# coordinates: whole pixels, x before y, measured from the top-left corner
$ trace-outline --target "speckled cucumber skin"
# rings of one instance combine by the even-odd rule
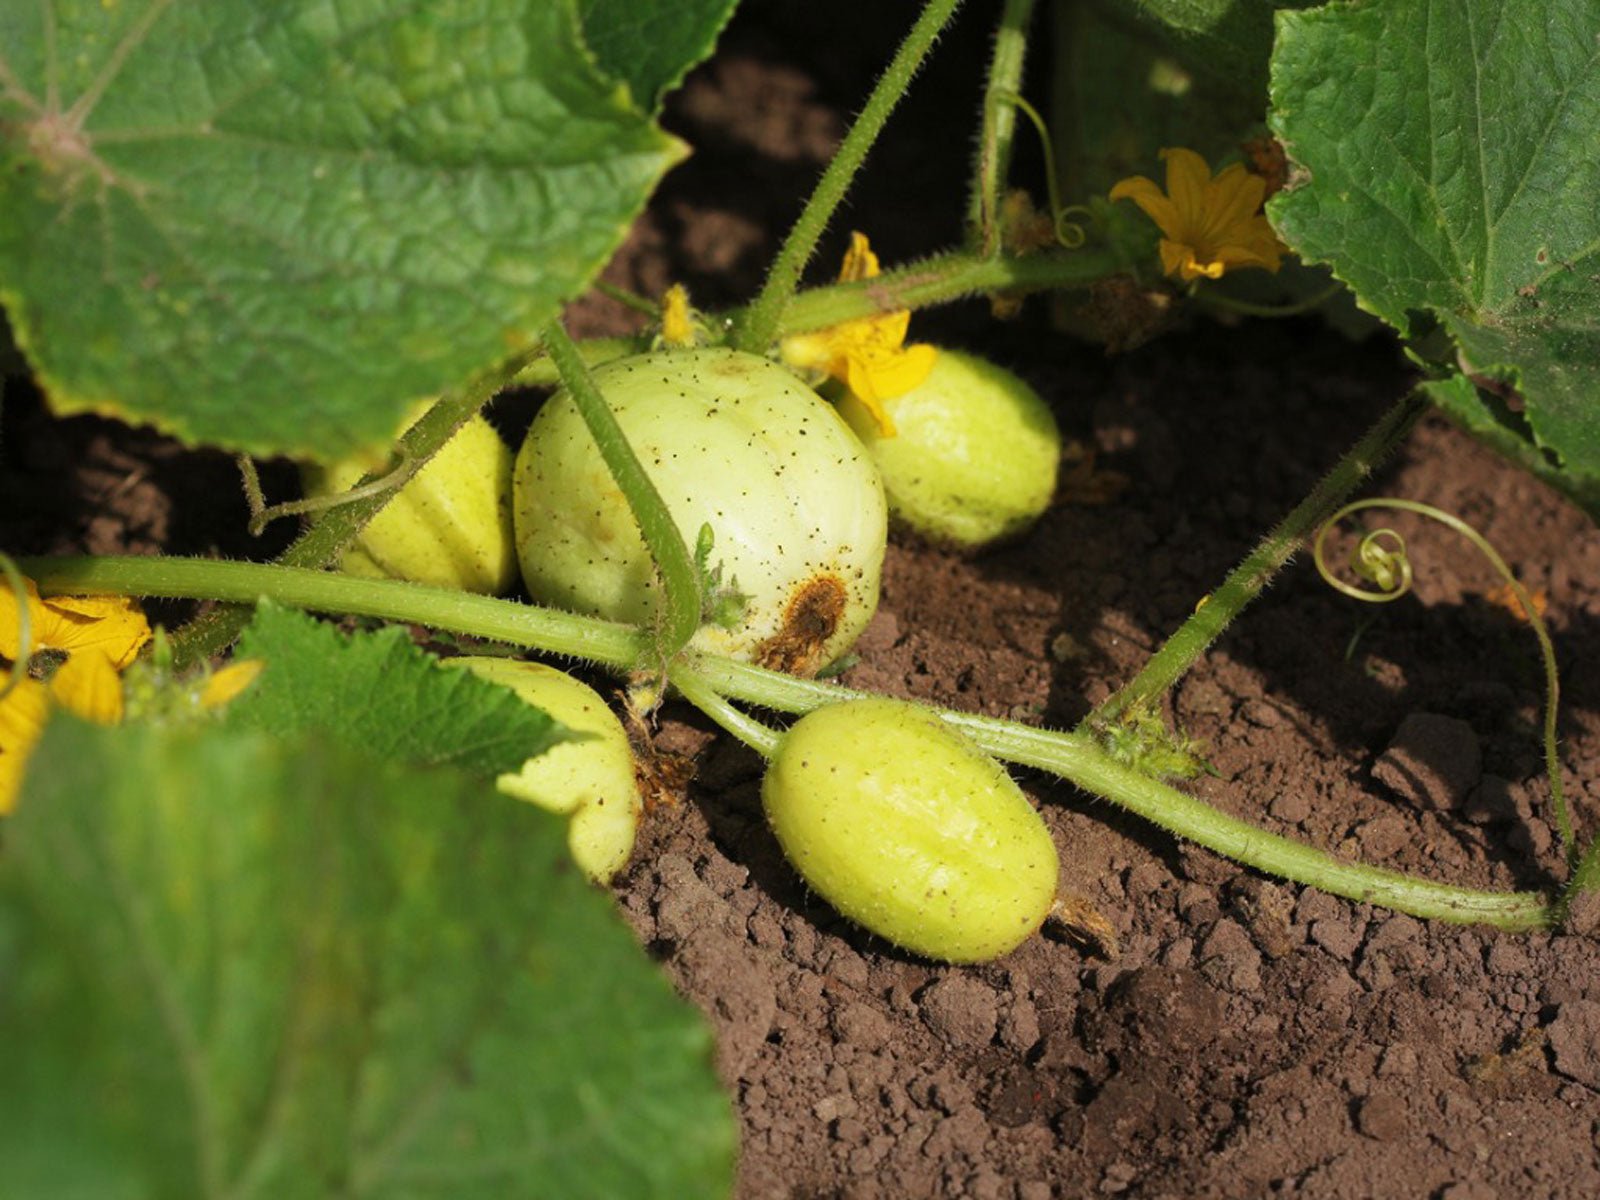
[[[495,783],[499,791],[559,814],[570,814],[568,841],[573,858],[592,880],[607,883],[626,863],[632,851],[642,807],[629,740],[620,721],[596,690],[569,675],[546,665],[505,658],[468,656],[446,660],[446,666],[468,669],[480,677],[513,689],[524,701],[539,708],[570,729],[592,735],[588,740],[563,742],[527,761],[520,772],[500,775]]]
[[[960,352],[941,349],[928,378],[918,387],[885,403],[898,432],[892,437],[882,437],[871,414],[849,394],[840,401],[840,411],[863,442],[882,473],[892,519],[933,543],[971,549],[1021,536],[1046,509],[1054,493],[1061,450],[1061,433],[1049,408],[1029,384],[999,366]]]
[[[851,646],[876,609],[888,517],[879,473],[836,411],[782,367],[766,359],[722,348],[640,355],[599,366],[593,377],[687,542],[692,546],[703,523],[710,523],[716,539],[712,559],[750,600],[742,622],[732,631],[705,625],[691,645],[800,674],[811,674]],[[632,515],[570,397],[559,392],[540,410],[517,457],[514,483],[516,536],[525,584],[534,600],[629,623],[648,624],[660,600],[654,570]]]
[[[983,962],[1012,951],[1040,927],[1057,892],[1058,855],[1042,819],[1002,767],[933,713],[907,702],[868,698],[827,706],[802,717],[784,736],[763,780],[762,797],[769,822],[787,857],[810,886],[844,916],[894,944],[933,959],[951,962]]]
[[[512,454],[484,417],[470,419],[359,533],[340,563],[343,570],[366,578],[391,578],[485,594],[498,594],[509,590],[518,578],[511,510]],[[304,475],[308,495],[329,495],[347,490],[358,482],[370,467],[354,459],[325,468],[308,468]]]

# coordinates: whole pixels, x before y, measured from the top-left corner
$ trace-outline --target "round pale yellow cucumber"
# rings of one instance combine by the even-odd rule
[[[568,845],[575,861],[592,879],[605,884],[625,865],[632,851],[642,807],[630,744],[625,729],[602,697],[593,689],[564,672],[542,664],[504,658],[469,656],[445,660],[445,665],[468,669],[483,679],[511,688],[526,702],[541,709],[563,725],[590,737],[561,743],[526,761],[520,772],[503,774],[495,781],[498,791],[557,813],[570,815]]]
[[[511,513],[512,453],[485,418],[476,415],[429,460],[361,531],[340,562],[346,572],[370,578],[391,578],[493,595],[507,590],[516,582],[517,568]],[[371,466],[353,458],[324,469],[310,468],[304,474],[309,495],[328,495],[350,489]]]
[[[1048,913],[1057,889],[1058,855],[1042,819],[1003,768],[961,733],[927,710],[906,702],[875,698],[829,705],[804,716],[784,735],[764,777],[762,795],[767,818],[787,857],[810,886],[845,917],[899,946],[934,959],[953,962],[982,962],[1010,952],[1038,929]]]
[[[734,628],[705,625],[692,645],[798,674],[811,674],[847,650],[876,610],[886,535],[886,508],[877,470],[836,411],[786,370],[769,360],[723,348],[659,352],[615,361],[595,369],[594,379],[690,547],[705,524],[715,535],[711,562],[749,601]],[[616,487],[572,399],[559,391],[537,415],[517,458],[514,481],[516,534],[525,585],[536,601],[620,621],[648,625],[661,599],[654,567],[623,494]]]
[[[1034,389],[1009,371],[975,356],[941,348],[930,375],[916,389],[883,402],[897,430],[894,436],[882,436],[871,413],[848,393],[840,402],[840,411],[863,442],[883,476],[891,518],[931,542],[972,550],[1023,533],[1046,510],[1054,493],[1061,450],[1061,436],[1052,413]]]

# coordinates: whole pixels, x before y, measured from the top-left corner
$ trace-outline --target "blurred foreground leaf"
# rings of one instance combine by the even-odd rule
[[[263,602],[235,652],[238,659],[262,659],[267,665],[259,679],[228,709],[227,719],[234,725],[294,738],[318,733],[379,758],[421,765],[454,765],[486,779],[513,770],[570,734],[545,714],[508,690],[467,672],[442,670],[433,656],[417,648],[403,628],[393,626],[346,635],[332,625],[270,602]]]
[[[706,1027],[670,990],[617,919],[609,900],[569,865],[561,822],[449,770],[416,770],[310,742],[292,743],[222,730],[101,729],[55,717],[33,763],[0,866],[0,1196],[183,1199],[198,1197],[702,1197],[728,1191],[734,1141],[727,1103],[714,1086]]]
[[[1310,261],[1326,261],[1371,310],[1407,335],[1424,335],[1435,322],[1452,337],[1458,374],[1491,394],[1485,399],[1456,384],[1430,389],[1438,403],[1495,444],[1519,438],[1528,456],[1542,457],[1548,476],[1600,517],[1600,246],[1600,156],[1595,153],[1595,130],[1600,127],[1600,6],[1592,0],[1390,0],[1281,15],[1272,75],[1273,127],[1307,178],[1271,203],[1271,217],[1285,240]]]
[[[538,0],[431,0],[427,3],[219,0],[195,3],[53,0],[0,4],[0,301],[57,412],[94,410],[154,424],[180,437],[260,454],[287,453],[330,459],[389,440],[413,405],[533,344],[538,330],[604,265],[661,175],[683,152],[595,65],[581,35],[575,4]],[[675,79],[711,42],[702,35],[659,46],[653,80]]]

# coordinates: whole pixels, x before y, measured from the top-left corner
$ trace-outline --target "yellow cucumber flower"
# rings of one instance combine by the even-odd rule
[[[143,614],[130,598],[111,596],[41,598],[30,580],[21,599],[8,588],[0,585],[0,666],[8,669],[21,653],[21,601],[26,604],[31,628],[25,679],[0,698],[0,815],[13,808],[23,767],[42,731],[51,703],[59,704],[82,718],[109,725],[122,719],[123,701],[119,672],[129,665],[152,633]]]
[[[1239,164],[1230,165],[1214,177],[1204,159],[1192,150],[1168,147],[1159,153],[1167,165],[1167,186],[1165,192],[1147,177],[1135,176],[1118,182],[1110,192],[1110,200],[1132,199],[1157,225],[1163,234],[1159,249],[1164,272],[1185,282],[1200,278],[1217,279],[1230,269],[1257,267],[1276,272],[1285,249],[1261,212],[1268,182]]]
[[[809,334],[792,335],[782,341],[781,356],[789,366],[821,371],[844,384],[872,415],[882,436],[893,436],[896,430],[883,402],[913,390],[926,379],[937,357],[937,349],[927,344],[904,345],[910,318],[910,310],[897,310],[851,321]],[[879,276],[880,264],[865,235],[855,232],[844,258],[838,281],[845,284]]]

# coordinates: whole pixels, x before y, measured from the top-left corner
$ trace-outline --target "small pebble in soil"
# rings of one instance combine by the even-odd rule
[[[1459,808],[1479,781],[1482,773],[1482,751],[1477,735],[1466,722],[1436,713],[1416,712],[1405,717],[1385,753],[1375,762],[1372,773],[1374,780],[1419,808],[1444,811]]]
[[[1381,1141],[1396,1141],[1405,1137],[1409,1128],[1409,1111],[1404,1099],[1394,1095],[1379,1093],[1366,1098],[1359,1103],[1356,1115],[1357,1129],[1366,1136]]]
[[[1553,1053],[1555,1070],[1591,1088],[1600,1089],[1600,1000],[1577,1000],[1562,1004],[1547,1031],[1549,1046]]]
[[[995,1036],[999,1019],[998,997],[994,990],[967,974],[958,972],[945,975],[925,989],[918,998],[923,1019],[932,1031],[951,1045],[976,1048],[989,1044]]]

